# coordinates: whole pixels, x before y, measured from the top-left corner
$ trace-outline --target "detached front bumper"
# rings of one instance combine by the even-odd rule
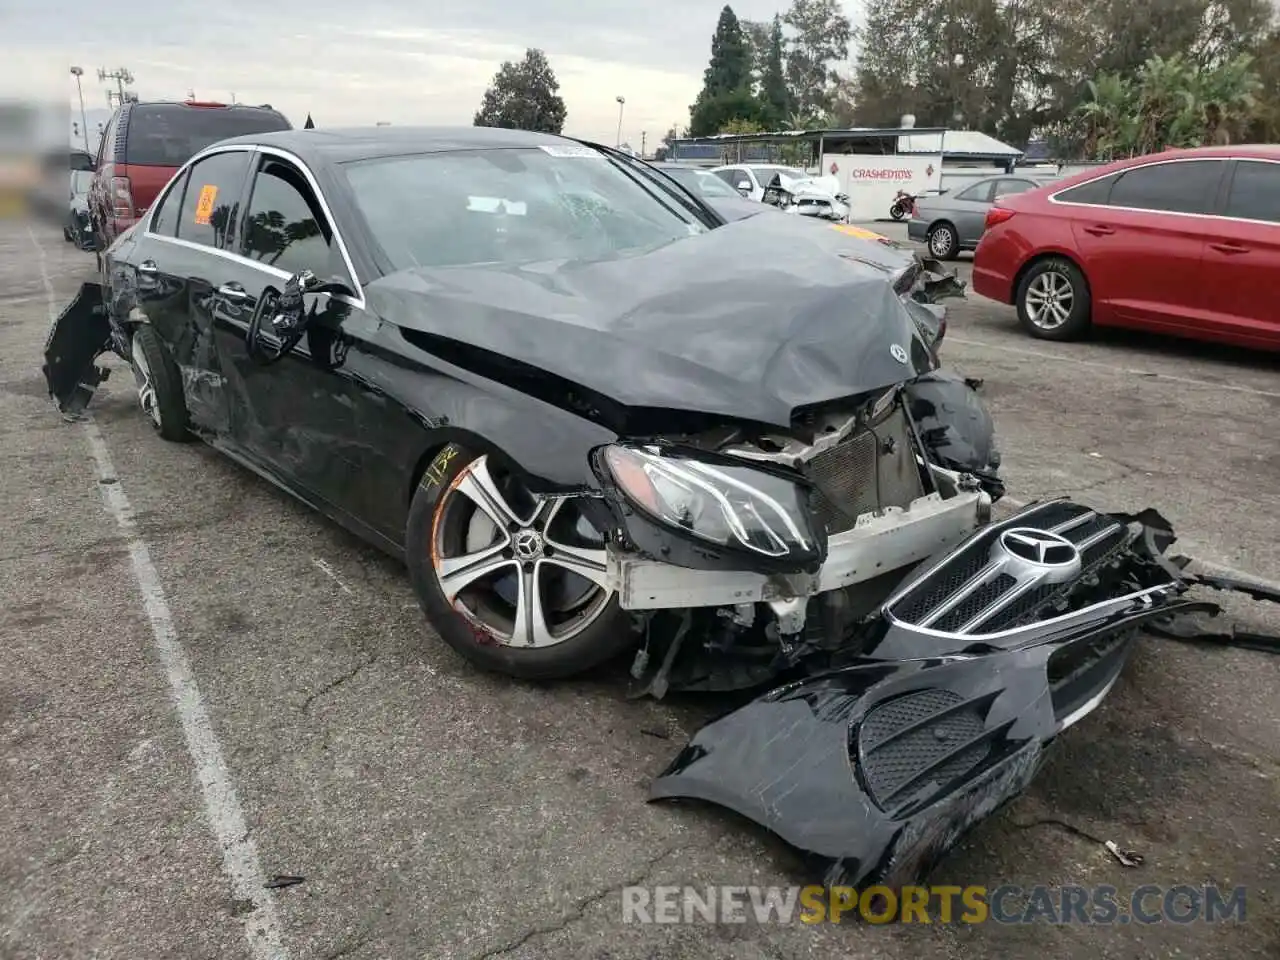
[[[888,507],[881,515],[864,515],[852,529],[829,537],[827,559],[815,573],[765,574],[745,571],[696,569],[645,559],[610,548],[607,566],[624,610],[646,610],[729,606],[760,602],[773,604],[780,617],[791,617],[794,628],[783,633],[799,632],[794,619],[802,626],[805,600],[814,595],[850,586],[920,562],[957,543],[990,519],[991,498],[980,489],[959,489],[959,475],[934,468],[935,477],[951,496],[932,493],[911,502],[906,508]]]
[[[916,883],[969,829],[1023,790],[1032,780],[1052,739],[1097,706],[1112,687],[1129,654],[1140,625],[1210,605],[1181,601],[1186,584],[1163,554],[1173,535],[1134,516],[1100,514],[1068,500],[1035,505],[1007,520],[987,527],[914,575],[868,620],[856,646],[871,653],[837,669],[777,689],[700,730],[651,788],[651,798],[693,798],[719,804],[759,823],[823,866],[828,884]]]

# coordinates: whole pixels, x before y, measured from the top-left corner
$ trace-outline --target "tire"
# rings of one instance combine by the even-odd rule
[[[155,429],[164,439],[175,442],[188,440],[188,417],[180,373],[168,350],[150,325],[141,323],[133,332],[131,348],[131,365],[138,388],[140,405]]]
[[[1035,262],[1020,280],[1015,296],[1018,319],[1024,329],[1036,338],[1055,341],[1070,341],[1086,336],[1091,326],[1091,296],[1086,278],[1074,263],[1062,257],[1050,257]]]
[[[959,242],[956,228],[950,222],[942,221],[930,226],[926,236],[926,242],[930,252],[934,257],[940,260],[952,260],[959,254]]]
[[[605,575],[604,542],[577,513],[571,500],[546,501],[529,494],[516,477],[506,473],[487,456],[452,443],[439,452],[422,476],[410,509],[406,533],[406,560],[412,583],[427,619],[445,642],[470,663],[486,670],[524,679],[560,679],[582,673],[609,660],[636,644],[637,637]],[[441,574],[448,562],[469,555],[489,558],[485,572],[466,580],[465,567],[448,572],[457,580],[446,587]],[[538,587],[539,606],[520,605],[531,582]],[[588,578],[561,565],[567,560],[590,573]],[[501,514],[505,529],[492,521]]]
[[[889,213],[892,220],[897,221],[901,221],[907,212],[901,203],[894,203],[890,208]]]
[[[75,239],[69,226],[64,226],[63,233],[64,240],[69,243],[74,243]]]

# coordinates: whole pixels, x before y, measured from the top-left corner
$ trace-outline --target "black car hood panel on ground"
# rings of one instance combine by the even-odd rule
[[[882,270],[838,255],[841,236],[789,217],[755,217],[645,253],[607,261],[406,270],[372,283],[365,294],[382,319],[423,334],[422,346],[443,340],[451,361],[466,366],[455,347],[470,347],[546,372],[626,407],[687,411],[789,427],[794,409],[891,386],[932,369],[934,360]]]

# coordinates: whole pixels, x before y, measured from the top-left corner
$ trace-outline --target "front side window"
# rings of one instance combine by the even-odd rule
[[[397,269],[558,260],[590,261],[611,259],[663,246],[708,229],[657,184],[620,162],[585,146],[557,143],[540,147],[453,151],[345,163],[343,169],[354,198],[373,235]]]
[[[236,150],[212,154],[202,159],[192,166],[180,210],[177,235],[180,239],[219,249],[223,247],[228,237],[234,235],[238,216],[240,195],[248,169],[250,153]]]
[[[1110,192],[1109,205],[1143,210],[1178,213],[1208,213],[1223,167],[1223,160],[1195,160],[1147,165],[1127,170],[1120,175]]]
[[[1280,164],[1242,159],[1237,162],[1224,215],[1229,217],[1274,223],[1280,223]]]
[[[308,183],[299,171],[289,163],[267,159],[255,179],[245,216],[241,254],[292,274],[310,270],[323,280],[331,273],[331,230]]]

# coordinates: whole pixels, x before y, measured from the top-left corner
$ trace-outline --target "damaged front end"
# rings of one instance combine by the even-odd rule
[[[52,324],[44,346],[44,362],[42,369],[50,394],[65,417],[74,418],[83,413],[98,386],[108,378],[110,370],[94,364],[98,357],[112,346],[112,332],[107,310],[103,301],[103,288],[98,283],[84,283],[77,294]]]
[[[1105,515],[1064,499],[1031,506],[1008,519],[984,528],[915,573],[845,639],[848,656],[832,658],[829,669],[774,690],[700,730],[651,787],[652,799],[688,798],[719,804],[758,823],[821,864],[828,884],[899,886],[917,881],[976,824],[1028,786],[1055,737],[1097,706],[1115,683],[1142,625],[1213,606],[1181,600],[1188,584],[1163,554],[1174,538],[1158,515]]]

